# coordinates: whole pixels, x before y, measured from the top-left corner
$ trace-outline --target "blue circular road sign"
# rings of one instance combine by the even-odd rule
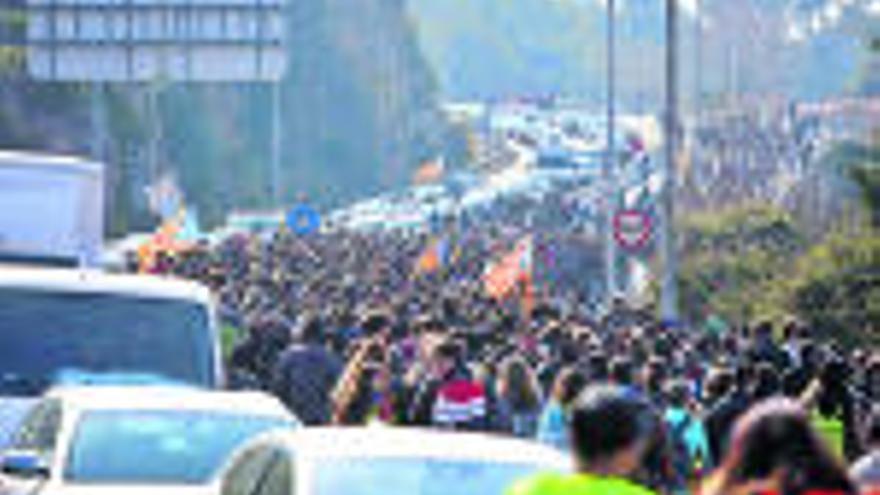
[[[321,223],[320,215],[317,210],[310,206],[305,204],[298,204],[288,211],[286,218],[286,224],[291,231],[297,234],[303,235],[313,233],[319,230]]]

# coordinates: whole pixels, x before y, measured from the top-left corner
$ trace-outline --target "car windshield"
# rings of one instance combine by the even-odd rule
[[[207,387],[215,386],[214,354],[208,314],[203,305],[185,301],[166,299],[150,299],[107,294],[58,292],[0,288],[0,395],[38,396],[45,388],[70,376],[73,370],[90,373],[110,373],[121,378],[126,374],[148,375],[171,381]]]
[[[359,458],[335,459],[331,462],[315,462],[312,490],[308,492],[314,495],[465,495],[502,493],[516,480],[542,470],[542,466],[525,463],[506,463],[489,459],[484,460],[468,459],[439,459],[412,457],[408,458]]]
[[[205,484],[233,450],[250,437],[267,430],[292,425],[290,421],[279,417],[192,411],[94,411],[82,415],[71,443],[64,473],[65,480],[75,483],[152,484],[158,483],[177,484]]]

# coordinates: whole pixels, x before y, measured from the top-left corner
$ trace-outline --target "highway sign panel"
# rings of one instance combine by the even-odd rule
[[[286,63],[284,48],[284,7],[287,0],[27,0],[28,16],[27,39],[27,58],[29,74],[37,80],[81,82],[137,82],[170,81],[227,82],[278,81],[283,75]]]

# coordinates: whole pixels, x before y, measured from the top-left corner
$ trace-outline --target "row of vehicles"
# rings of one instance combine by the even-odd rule
[[[500,493],[512,480],[541,468],[563,468],[562,455],[539,445],[485,436],[387,428],[305,428],[277,399],[261,392],[226,392],[213,299],[208,289],[191,282],[149,276],[110,274],[89,265],[100,248],[103,216],[99,166],[74,160],[18,154],[0,154],[0,299],[0,495],[202,494],[221,495],[371,495],[375,493],[406,495]],[[45,267],[47,262],[71,267]]]
[[[274,398],[259,392],[202,391],[184,387],[150,386],[91,386],[62,387],[49,392],[31,411],[13,441],[0,458],[0,494],[17,495],[40,493],[54,495],[152,494],[189,495],[470,495],[476,493],[501,493],[516,480],[542,470],[568,470],[567,456],[546,446],[516,439],[430,430],[383,427],[304,427]]]

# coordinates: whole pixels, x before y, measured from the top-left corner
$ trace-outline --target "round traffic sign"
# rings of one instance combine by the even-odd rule
[[[286,223],[289,229],[296,234],[303,235],[315,232],[320,228],[321,220],[319,213],[312,207],[306,204],[299,204],[289,210],[286,217]]]
[[[634,250],[643,248],[649,239],[651,234],[651,217],[646,213],[640,210],[630,209],[620,211],[615,214],[613,224],[614,236],[616,241],[621,248]]]

